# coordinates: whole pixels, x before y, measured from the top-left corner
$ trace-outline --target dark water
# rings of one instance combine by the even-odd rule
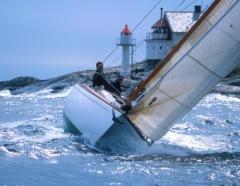
[[[158,141],[149,149],[142,149],[137,152],[129,152],[124,155],[108,154],[93,150],[84,145],[80,136],[64,132],[62,114],[64,98],[68,93],[55,94],[51,94],[47,91],[33,94],[23,94],[19,96],[11,96],[6,92],[0,92],[0,185],[95,185],[140,185],[144,186],[148,185],[152,186],[165,185],[240,185],[240,99],[236,97],[213,94],[209,95],[196,106],[192,111],[173,127],[171,131],[162,139]]]

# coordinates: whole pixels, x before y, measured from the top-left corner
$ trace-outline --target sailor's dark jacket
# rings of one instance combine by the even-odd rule
[[[96,86],[104,86],[105,89],[108,89],[109,85],[107,81],[106,82],[104,73],[99,73],[101,72],[96,71],[93,76],[93,80],[92,78],[93,84],[94,89]]]

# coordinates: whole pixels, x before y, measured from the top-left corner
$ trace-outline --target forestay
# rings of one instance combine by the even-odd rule
[[[208,93],[219,81],[233,70],[240,62],[240,0],[217,0],[211,11],[190,35],[176,52],[171,57],[164,66],[146,85],[145,95],[137,104],[128,115],[130,119],[146,138],[149,138],[154,141],[160,138],[166,133],[176,120],[182,117]]]

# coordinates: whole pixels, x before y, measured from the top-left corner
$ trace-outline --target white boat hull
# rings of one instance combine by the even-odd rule
[[[64,106],[64,118],[67,130],[73,132],[73,133],[80,132],[89,143],[102,149],[114,149],[114,151],[118,150],[121,147],[129,147],[133,149],[138,146],[143,146],[149,145],[147,143],[135,129],[132,125],[130,120],[128,120],[127,116],[116,106],[109,101],[109,99],[105,99],[105,97],[86,86],[80,84],[76,84],[72,89],[69,94],[65,101]],[[106,95],[110,96],[110,94],[106,94],[107,92],[102,91]]]

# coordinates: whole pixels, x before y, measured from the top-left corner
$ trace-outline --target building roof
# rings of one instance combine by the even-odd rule
[[[168,25],[166,21],[162,19],[158,20],[152,27],[153,28],[161,28],[168,27]]]
[[[165,12],[165,15],[172,32],[178,32],[182,33],[183,32],[187,32],[196,21],[200,14],[197,14],[193,12],[172,12],[168,11],[170,12]]]

